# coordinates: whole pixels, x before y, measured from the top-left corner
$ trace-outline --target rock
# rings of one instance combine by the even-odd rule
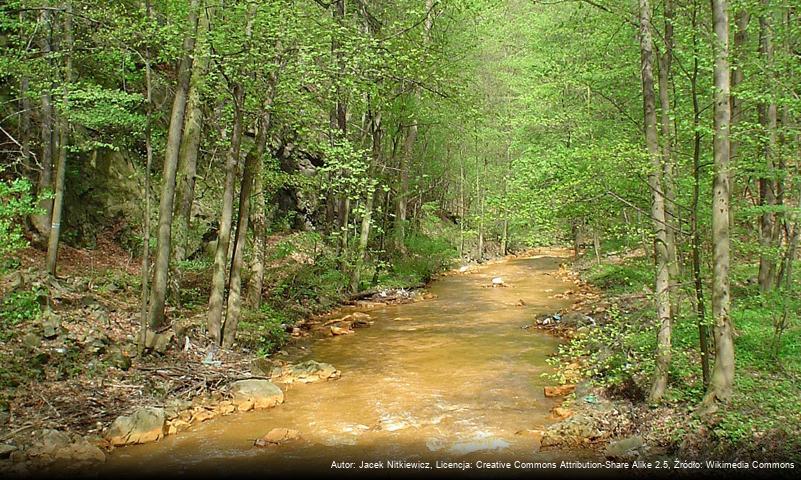
[[[254,445],[258,447],[264,447],[282,444],[288,442],[301,439],[301,435],[299,431],[285,428],[274,428],[264,436],[261,438],[256,440]]]
[[[164,436],[166,420],[164,409],[160,408],[146,407],[136,410],[131,416],[121,416],[114,420],[105,437],[113,446],[142,443],[146,443],[158,440]]]
[[[462,266],[457,270],[461,273],[467,272],[470,268],[470,266],[469,265],[466,265]]]
[[[544,396],[550,398],[564,396],[574,392],[577,386],[573,385],[564,385],[562,386],[548,386],[544,387]]]
[[[193,412],[193,414],[191,419],[191,423],[201,423],[208,420],[212,419],[216,416],[214,412],[203,408],[196,408]]]
[[[41,337],[33,333],[28,333],[23,336],[22,341],[23,345],[29,348],[34,349],[40,346],[42,339]]]
[[[614,441],[608,444],[604,452],[606,457],[611,458],[626,458],[636,456],[645,444],[641,436],[632,436],[616,441]]]
[[[190,422],[180,419],[176,418],[168,423],[167,429],[168,429],[167,435],[170,435],[189,429],[191,425]]]
[[[278,382],[290,384],[297,382],[304,383],[309,383],[323,380],[336,379],[340,377],[342,373],[330,364],[310,360],[302,363],[285,365],[279,368],[273,370],[271,380]]]
[[[18,449],[16,446],[7,444],[0,444],[0,459],[4,459],[10,457],[12,453]]]
[[[273,365],[271,361],[263,357],[258,357],[252,361],[250,369],[252,375],[256,376],[260,376],[269,377],[273,368]]]
[[[179,417],[182,412],[191,408],[192,406],[192,402],[187,400],[179,399],[171,399],[166,402],[165,409],[165,415],[168,420],[171,420]]]
[[[551,412],[557,419],[562,420],[566,419],[572,416],[573,412],[570,410],[566,408],[560,407],[554,407]]]
[[[563,315],[560,320],[560,324],[564,327],[571,328],[578,328],[588,326],[594,326],[595,324],[594,320],[586,315],[580,312],[570,312]]]
[[[426,300],[439,298],[438,297],[438,295],[428,292],[427,292],[422,295],[422,298]]]
[[[504,286],[504,282],[502,278],[503,277],[495,277],[493,278],[492,279],[492,285],[493,287],[497,287]]]
[[[254,402],[251,400],[248,400],[236,403],[236,407],[237,411],[242,412],[246,412],[252,410],[254,407]]]
[[[230,389],[235,404],[239,405],[245,402],[253,402],[253,408],[270,408],[284,402],[284,395],[280,388],[268,380],[254,379],[236,381],[230,385]]]
[[[330,326],[330,330],[333,336],[337,336],[350,334],[354,332],[348,328],[344,328],[335,326]]]
[[[49,339],[55,338],[58,334],[60,329],[61,324],[60,317],[51,310],[50,309],[46,309],[41,318],[44,338]]]
[[[592,440],[603,436],[603,432],[598,431],[592,418],[582,414],[574,414],[569,418],[550,426],[544,433],[542,440],[542,447],[559,446],[569,446],[584,445],[586,439]]]
[[[126,371],[132,366],[131,358],[124,353],[120,347],[114,347],[109,350],[107,354],[106,359],[112,366],[121,370]]]
[[[160,354],[164,354],[167,350],[171,341],[174,337],[174,333],[170,331],[162,333],[156,333],[149,330],[146,335],[146,339],[145,343],[146,347]]]
[[[76,463],[83,464],[104,463],[106,459],[106,455],[98,446],[94,445],[85,439],[80,440],[68,446],[57,451],[54,457],[58,460],[68,460]]]

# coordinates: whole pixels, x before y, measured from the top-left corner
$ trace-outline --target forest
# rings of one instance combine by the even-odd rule
[[[6,0],[0,7],[0,471],[22,477],[54,471],[127,472],[146,459],[153,470],[182,462],[203,472],[331,470],[331,460],[371,461],[393,453],[407,459],[457,460],[477,469],[481,461],[510,459],[537,471],[540,460],[594,461],[740,460],[753,469],[794,469],[801,459],[801,36],[800,0]]]

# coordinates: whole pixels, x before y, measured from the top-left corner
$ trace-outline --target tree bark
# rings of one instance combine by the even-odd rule
[[[41,161],[41,169],[36,193],[41,196],[52,190],[53,176],[53,162],[55,146],[55,131],[53,127],[53,118],[54,114],[50,89],[45,89],[41,95],[41,142],[42,146]],[[49,236],[53,198],[41,198],[38,203],[38,207],[43,213],[32,215],[31,222],[38,234],[44,237]],[[42,55],[49,60],[52,49],[51,39],[52,31],[51,11],[46,9],[41,12],[39,20],[44,32],[39,42]]]
[[[67,164],[67,146],[69,142],[69,124],[66,118],[66,114],[69,107],[69,88],[73,73],[72,64],[73,35],[72,22],[72,4],[68,0],[64,5],[64,17],[63,22],[65,47],[63,47],[64,66],[63,85],[62,91],[64,112],[58,115],[59,137],[59,148],[58,163],[56,167],[55,189],[51,217],[46,258],[46,266],[48,273],[52,276],[56,276],[57,261],[64,200],[65,184],[65,176]]]
[[[229,348],[233,346],[241,316],[241,274],[243,253],[246,242],[250,211],[250,198],[257,164],[263,160],[258,154],[259,146],[255,151],[251,152],[246,159],[240,190],[239,209],[229,280],[229,287],[223,335],[223,346]],[[266,130],[263,124],[260,129],[258,142],[262,145],[266,143]],[[265,148],[261,146],[262,154]]]
[[[734,353],[733,328],[730,316],[730,296],[729,277],[730,255],[729,220],[729,187],[730,123],[731,119],[730,100],[729,31],[729,8],[727,0],[712,0],[712,8],[715,42],[714,82],[715,89],[714,138],[714,170],[712,216],[713,266],[712,304],[715,341],[715,361],[708,389],[702,404],[702,411],[710,413],[716,409],[718,402],[726,402],[731,396],[734,379],[735,357]]]
[[[234,100],[234,115],[231,142],[225,164],[225,175],[222,210],[220,218],[217,244],[215,252],[211,292],[210,294],[207,321],[208,333],[212,342],[219,345],[222,340],[223,312],[225,300],[226,274],[228,254],[230,244],[233,210],[234,185],[237,174],[240,153],[243,124],[244,91],[242,85],[237,83],[231,88]]]
[[[706,322],[706,309],[701,270],[701,234],[698,224],[701,177],[701,133],[700,129],[701,117],[701,112],[698,95],[698,80],[699,68],[697,28],[698,6],[698,1],[694,0],[692,17],[693,35],[692,39],[693,49],[693,66],[691,78],[691,89],[693,109],[693,129],[694,133],[693,152],[693,178],[694,178],[691,222],[692,238],[692,257],[695,297],[696,320],[699,332],[699,346],[701,358],[702,376],[704,386],[708,387],[710,375],[710,364],[709,327]]]
[[[774,159],[776,148],[777,108],[775,100],[771,99],[759,105],[759,119],[766,138],[762,146],[763,163],[764,173],[759,176],[759,194],[760,206],[764,209],[760,216],[760,256],[758,278],[760,291],[764,293],[773,288],[776,267],[775,254],[772,250],[776,243],[774,225],[776,219],[775,213],[772,209],[776,203],[776,183],[773,177],[775,164]],[[773,22],[770,10],[770,1],[762,0],[762,7],[764,11],[759,19],[760,30],[759,39],[759,50],[763,65],[770,71],[765,76],[767,80],[766,93],[772,97],[774,92],[772,75],[774,50],[773,45]]]
[[[146,167],[144,173],[144,195],[145,205],[143,215],[143,234],[141,280],[142,286],[140,312],[140,331],[137,343],[140,356],[145,351],[148,325],[148,311],[150,256],[150,232],[151,228],[150,221],[150,177],[153,156],[152,145],[152,111],[153,107],[152,98],[152,80],[151,57],[149,46],[145,51],[146,112],[145,140],[146,152]],[[152,22],[152,8],[149,0],[145,0],[144,5],[146,16]]]
[[[185,113],[192,66],[192,54],[194,50],[197,29],[200,0],[191,0],[188,17],[189,31],[183,43],[183,55],[179,68],[178,84],[173,102],[165,152],[159,208],[159,223],[157,237],[156,255],[150,301],[149,325],[155,330],[163,329],[165,322],[165,308],[171,249],[171,233],[179,149],[182,138],[182,130]]]
[[[666,230],[666,246],[668,254],[668,266],[671,283],[669,291],[671,307],[671,317],[676,318],[679,314],[679,293],[678,289],[680,268],[676,236],[680,225],[676,203],[676,191],[674,175],[674,164],[672,146],[674,133],[670,116],[671,110],[669,95],[672,78],[673,34],[673,0],[663,0],[665,22],[664,31],[664,51],[659,58],[659,72],[658,79],[661,116],[660,120],[661,126],[663,182],[664,187]]]
[[[174,226],[176,239],[173,248],[173,261],[177,263],[185,259],[190,252],[187,252],[192,209],[197,171],[197,163],[204,122],[204,118],[202,106],[201,91],[210,61],[210,52],[202,40],[195,48],[194,59],[187,101],[187,112],[184,119],[183,134],[180,145],[179,152]],[[201,12],[199,16],[197,37],[201,40],[209,30],[209,20],[207,14]]]
[[[651,213],[654,230],[654,253],[656,262],[655,297],[659,329],[657,339],[656,363],[653,383],[649,395],[649,402],[659,402],[665,391],[671,355],[671,316],[669,292],[670,285],[669,260],[667,246],[667,228],[662,178],[663,168],[661,161],[657,128],[656,104],[653,73],[653,43],[651,31],[651,8],[648,0],[640,0],[640,27],[641,67],[643,95],[646,145],[651,163],[651,169],[649,175],[649,186],[652,192],[652,202]]]

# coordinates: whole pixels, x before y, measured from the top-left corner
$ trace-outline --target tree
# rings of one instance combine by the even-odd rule
[[[730,315],[730,296],[729,277],[730,255],[729,222],[729,166],[730,144],[729,130],[731,120],[730,97],[729,32],[729,6],[727,0],[712,0],[712,9],[715,46],[714,82],[715,86],[714,157],[714,175],[712,207],[713,279],[712,290],[712,312],[714,324],[715,348],[715,359],[708,389],[703,402],[703,409],[708,412],[714,411],[718,402],[726,402],[731,397],[734,379],[734,349],[732,321]]]

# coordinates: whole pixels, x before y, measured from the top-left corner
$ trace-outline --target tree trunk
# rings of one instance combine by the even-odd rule
[[[652,206],[651,213],[654,230],[654,253],[656,262],[655,295],[658,326],[656,361],[654,379],[649,395],[649,402],[659,402],[665,391],[671,355],[671,317],[669,291],[670,285],[667,244],[667,228],[663,190],[662,174],[663,170],[659,149],[653,73],[653,43],[651,33],[651,8],[648,0],[640,0],[640,32],[641,64],[646,144],[651,164],[651,170],[649,176],[649,186],[652,192]]]
[[[380,160],[381,150],[381,113],[378,112],[373,116],[370,127],[372,136],[372,153],[368,176],[371,180],[371,184],[366,196],[366,201],[365,210],[361,220],[361,227],[356,260],[356,264],[352,273],[350,288],[353,293],[358,291],[361,278],[361,271],[364,265],[372,221],[372,213],[375,197],[378,193],[376,189],[377,185],[372,180],[375,174],[375,170]]]
[[[241,316],[241,273],[243,253],[246,242],[250,211],[250,198],[257,164],[263,160],[258,154],[258,146],[256,151],[249,154],[246,160],[240,190],[239,211],[230,272],[227,304],[223,334],[223,346],[229,348],[233,346],[238,328],[238,323]],[[263,125],[259,133],[259,143],[266,142],[266,132]]]
[[[712,224],[713,260],[712,311],[714,323],[715,347],[715,362],[702,409],[707,413],[714,411],[718,401],[725,402],[731,397],[734,378],[735,359],[732,326],[730,315],[729,267],[730,261],[729,218],[729,168],[730,140],[729,136],[731,115],[730,107],[729,20],[728,0],[712,0],[712,7],[715,41],[714,84],[715,88],[714,155],[714,168]]]
[[[150,50],[146,47],[145,54],[146,109],[145,143],[146,149],[146,166],[144,174],[144,195],[145,205],[143,215],[143,234],[141,280],[140,331],[137,343],[140,356],[145,351],[147,334],[148,318],[149,277],[150,263],[150,207],[150,177],[153,156],[152,145],[152,81],[151,58]],[[149,21],[152,21],[152,8],[149,0],[145,0],[144,5],[146,15]]]
[[[165,322],[165,308],[171,248],[171,232],[179,148],[182,138],[182,130],[185,113],[192,66],[192,57],[197,29],[200,0],[192,0],[189,9],[188,23],[190,27],[189,32],[183,43],[183,55],[179,69],[178,83],[173,103],[165,151],[159,209],[159,223],[157,236],[156,255],[150,301],[149,326],[155,330],[163,329]]]
[[[64,32],[64,47],[62,47],[64,60],[63,91],[63,106],[64,112],[58,115],[59,137],[59,148],[58,163],[56,167],[55,193],[51,215],[51,222],[49,231],[48,246],[46,257],[46,266],[48,273],[52,276],[56,276],[57,260],[65,191],[65,176],[67,164],[67,146],[69,142],[69,125],[66,116],[69,106],[69,87],[72,80],[72,57],[73,41],[72,18],[72,7],[71,2],[67,1],[64,6],[63,24]]]
[[[37,194],[41,196],[52,190],[53,177],[53,162],[55,146],[55,132],[53,126],[53,117],[54,113],[52,103],[51,93],[49,89],[45,89],[41,95],[41,142],[42,146],[41,167],[37,189]],[[38,234],[44,237],[49,236],[53,198],[44,198],[39,200],[38,207],[43,213],[32,215],[31,222]],[[39,42],[42,55],[48,59],[52,50],[51,38],[52,30],[51,12],[46,9],[40,13],[39,22],[43,28],[43,34]]]
[[[226,159],[223,201],[219,225],[218,239],[215,253],[213,270],[212,285],[209,301],[207,324],[210,340],[216,344],[220,344],[222,340],[223,310],[225,299],[226,273],[232,226],[234,187],[239,161],[243,123],[244,91],[242,86],[237,83],[232,88],[234,100],[234,116],[232,130],[231,144]]]
[[[769,291],[773,287],[776,265],[775,254],[772,250],[776,243],[774,227],[776,213],[771,210],[776,205],[776,183],[773,177],[775,164],[777,115],[777,106],[773,97],[766,102],[759,105],[759,120],[766,138],[762,146],[763,164],[764,172],[759,179],[759,195],[760,205],[764,210],[760,217],[760,257],[758,279],[760,289],[763,293]],[[767,77],[766,93],[772,97],[774,81],[772,77],[773,63],[773,24],[769,1],[762,0],[762,6],[765,10],[760,17],[759,50],[763,65],[769,70]]]
[[[251,273],[248,285],[247,298],[246,302],[250,308],[258,309],[261,303],[264,274],[267,223],[265,197],[263,187],[262,170],[264,155],[266,150],[267,134],[271,123],[269,110],[265,110],[260,116],[256,152],[257,160],[253,168],[253,207],[250,211],[250,219],[253,226],[254,237],[253,242],[253,256],[250,267]]]
[[[707,387],[709,383],[710,373],[710,363],[709,328],[706,322],[706,310],[701,271],[701,234],[698,223],[701,176],[701,166],[700,162],[701,150],[701,133],[700,128],[701,112],[698,95],[698,78],[699,68],[697,28],[698,2],[695,0],[693,4],[693,13],[692,17],[693,33],[692,41],[693,45],[693,67],[691,79],[691,86],[693,110],[693,129],[694,133],[693,152],[693,179],[694,177],[691,225],[692,235],[692,256],[695,297],[696,320],[699,331],[699,345],[701,360],[703,385]]]
[[[202,41],[196,45],[187,103],[187,112],[184,119],[183,136],[180,144],[176,190],[175,221],[175,239],[173,249],[173,261],[177,263],[185,259],[190,252],[187,252],[192,209],[197,171],[197,163],[204,121],[200,91],[203,85],[210,61],[210,53],[202,40],[209,28],[209,20],[207,14],[201,12],[199,16],[198,29],[198,38]]]
[[[658,78],[661,119],[663,184],[664,188],[666,228],[666,246],[668,254],[668,267],[671,283],[669,291],[671,307],[671,317],[676,318],[679,314],[679,294],[678,287],[680,268],[676,237],[680,224],[677,213],[674,173],[674,165],[672,149],[673,135],[670,116],[671,109],[669,95],[672,71],[671,73],[673,50],[673,0],[664,0],[664,15],[665,19],[664,36],[664,51],[659,60],[659,74]]]
[[[742,118],[742,101],[739,97],[738,87],[744,80],[744,67],[746,55],[745,47],[748,41],[748,33],[747,29],[750,22],[750,12],[744,7],[739,9],[735,16],[736,27],[733,42],[734,67],[731,71],[731,88],[733,93],[730,97],[730,122],[732,135],[730,135],[730,161],[733,166],[729,170],[729,185],[732,190],[730,196],[736,197],[736,187],[734,165],[739,156],[738,126]],[[734,226],[734,207],[729,205],[729,224]]]

